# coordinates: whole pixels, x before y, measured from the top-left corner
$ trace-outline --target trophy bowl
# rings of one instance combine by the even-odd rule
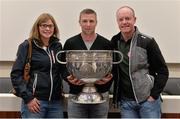
[[[102,103],[105,101],[101,95],[96,91],[96,87],[94,85],[95,81],[99,80],[103,78],[112,71],[112,64],[117,64],[121,62],[123,58],[122,55],[122,53],[118,51],[104,50],[69,50],[67,51],[61,51],[57,53],[56,57],[58,62],[62,64],[66,64],[67,70],[68,68],[69,73],[76,77],[77,79],[82,80],[86,83],[85,84],[83,88],[81,93],[78,94],[76,98],[73,99],[74,102],[84,104],[89,104]],[[58,54],[65,52],[66,54],[66,62],[59,61],[58,58]],[[117,62],[113,62],[113,52],[120,54],[121,58],[121,60]]]

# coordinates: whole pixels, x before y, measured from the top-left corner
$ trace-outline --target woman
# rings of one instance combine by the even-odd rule
[[[62,49],[62,46],[58,39],[59,31],[56,23],[54,19],[51,15],[47,13],[43,13],[38,17],[33,26],[30,35],[29,39],[32,43],[32,54],[30,74],[30,78],[27,82],[23,78],[23,73],[24,67],[29,45],[27,39],[21,44],[19,46],[17,54],[17,58],[12,68],[11,74],[11,78],[13,86],[18,96],[22,98],[21,113],[22,118],[63,118],[63,99],[61,94],[62,92],[61,88],[62,84],[62,76],[63,66],[57,63],[55,57],[56,53]]]

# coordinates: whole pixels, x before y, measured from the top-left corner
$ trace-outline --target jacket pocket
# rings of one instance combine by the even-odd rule
[[[152,75],[148,74],[146,74],[147,79],[149,80],[151,84],[151,89],[154,85],[154,77]]]

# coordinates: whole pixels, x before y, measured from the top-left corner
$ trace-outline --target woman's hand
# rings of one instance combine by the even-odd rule
[[[107,76],[102,79],[96,81],[95,84],[101,85],[105,84],[111,80],[113,76],[112,74],[108,74]]]
[[[80,85],[78,86],[85,84],[85,82],[81,80],[78,79],[72,75],[71,75],[67,77],[69,83],[70,81],[71,84],[78,85]]]
[[[30,112],[36,113],[40,112],[40,103],[38,99],[34,98],[34,99],[30,101],[27,105]]]

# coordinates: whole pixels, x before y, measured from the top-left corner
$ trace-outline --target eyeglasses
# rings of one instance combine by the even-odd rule
[[[43,29],[50,28],[48,29],[53,29],[54,27],[54,25],[52,24],[42,24],[39,26]]]

